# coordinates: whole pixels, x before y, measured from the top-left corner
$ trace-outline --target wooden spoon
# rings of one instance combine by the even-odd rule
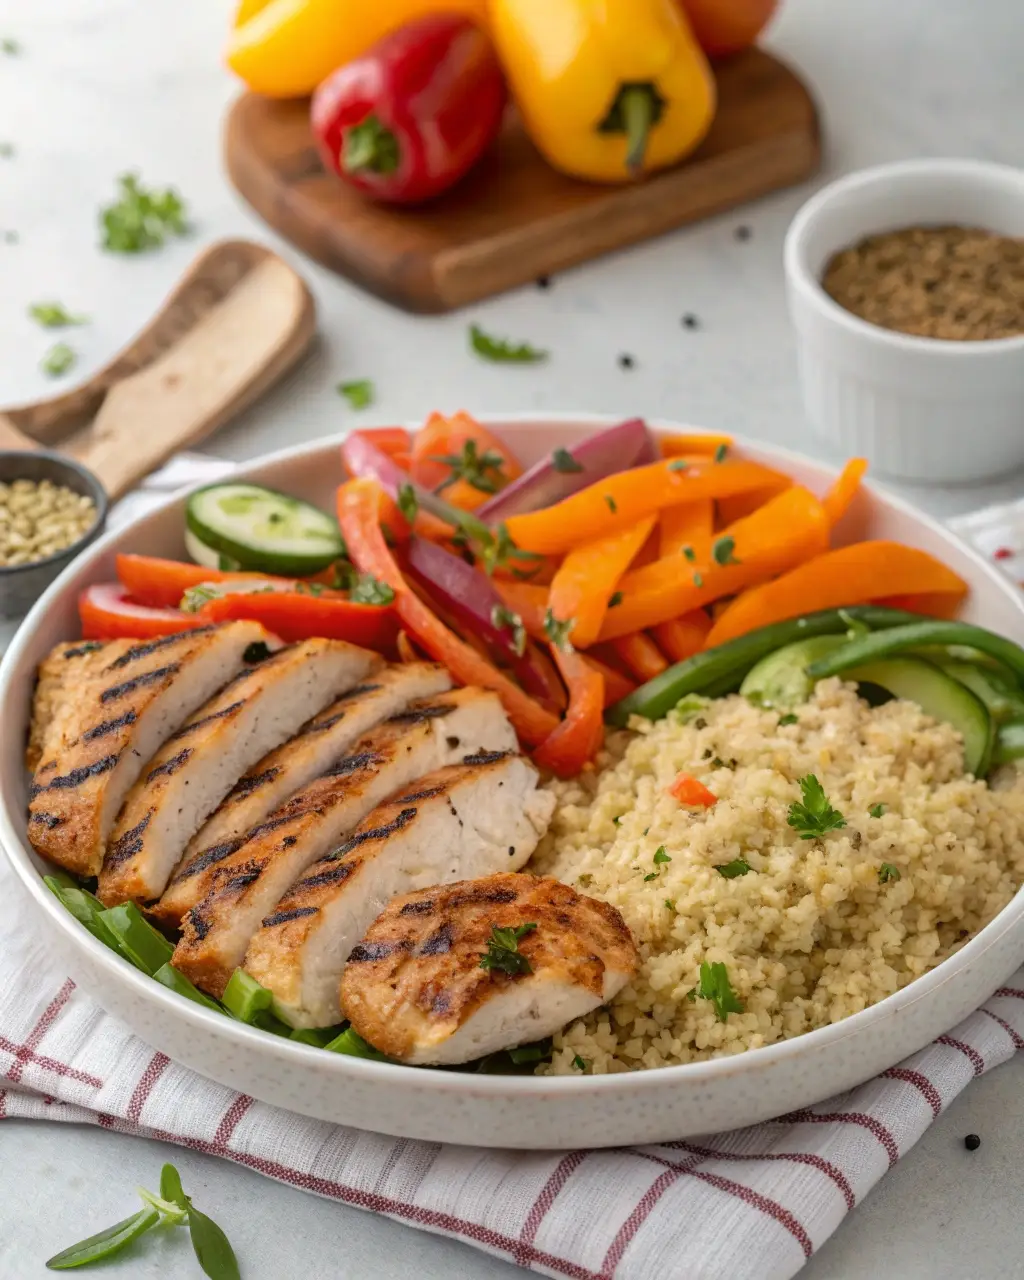
[[[0,449],[55,448],[82,463],[98,476],[111,496],[118,497],[175,453],[207,436],[260,396],[300,359],[316,332],[315,303],[303,279],[270,249],[245,240],[224,240],[202,251],[149,325],[123,351],[85,383],[60,396],[0,412]]]

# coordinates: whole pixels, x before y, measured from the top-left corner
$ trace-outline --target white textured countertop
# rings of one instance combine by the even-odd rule
[[[674,418],[820,453],[803,420],[784,305],[780,247],[786,224],[819,177],[808,185],[557,278],[549,291],[526,289],[450,317],[419,319],[393,310],[280,247],[311,280],[320,310],[321,341],[314,355],[283,385],[211,442],[210,450],[238,459],[342,429],[357,419],[332,389],[339,380],[372,377],[379,401],[360,421],[414,420],[433,410],[583,409]],[[54,337],[66,337],[79,353],[78,377],[99,365],[149,317],[201,244],[220,236],[246,234],[276,243],[229,189],[219,167],[219,119],[236,88],[219,66],[219,45],[230,5],[221,0],[0,0],[0,33],[23,46],[19,57],[0,56],[0,143],[12,143],[14,156],[0,159],[0,231],[17,231],[17,243],[0,242],[0,407],[40,398],[59,388],[37,369]],[[892,158],[947,153],[1022,163],[1024,9],[1019,0],[953,4],[952,0],[787,0],[770,44],[805,73],[823,107],[827,176]],[[926,1279],[1019,1276],[1024,1233],[1016,1159],[1024,1141],[1023,1064],[1018,1060],[973,1085],[802,1273],[812,1280]],[[515,1274],[510,1266],[468,1249],[307,1195],[205,1156],[180,1151],[173,1156],[197,1198],[229,1230],[249,1280],[316,1276],[488,1280]],[[0,1126],[0,1278],[32,1280],[54,1249],[128,1212],[134,1184],[155,1185],[165,1148],[111,1133],[7,1121]],[[123,259],[97,250],[96,208],[111,199],[117,174],[136,168],[149,184],[174,184],[188,201],[196,232],[152,255]],[[482,364],[466,349],[468,320],[553,349],[549,366],[520,369]],[[944,515],[1024,492],[1024,475],[984,487],[915,494],[928,509]],[[156,1246],[107,1266],[105,1275],[198,1275],[188,1252]],[[53,298],[92,317],[91,326],[54,335],[26,319],[28,304]],[[968,1155],[960,1141],[968,1131],[982,1135],[982,1148]],[[685,311],[700,317],[698,331],[681,327]],[[637,362],[627,373],[616,362],[625,351]],[[741,222],[754,232],[744,243],[733,236]]]

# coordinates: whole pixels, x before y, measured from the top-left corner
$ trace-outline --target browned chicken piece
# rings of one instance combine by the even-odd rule
[[[246,650],[274,639],[256,622],[235,622],[135,643],[101,652],[103,660],[92,664],[85,678],[66,681],[66,696],[58,700],[61,738],[45,755],[35,774],[31,790],[28,831],[31,844],[42,856],[80,876],[96,876],[100,871],[105,845],[120,807],[148,761],[193,712],[246,666]]]
[[[292,737],[310,717],[360,681],[375,666],[376,654],[339,640],[315,638],[284,648],[263,662],[242,672],[214,697],[199,708],[149,762],[143,774],[130,791],[111,834],[99,880],[98,896],[108,907],[128,900],[141,904],[158,899],[191,838],[241,775],[268,751]]]
[[[356,1032],[386,1055],[411,1065],[454,1065],[549,1036],[612,999],[636,974],[640,956],[620,912],[610,905],[582,895],[558,880],[508,873],[423,890],[393,900],[350,954],[340,985],[340,1004]]]
[[[80,688],[99,667],[119,656],[134,645],[134,640],[78,641],[58,644],[40,665],[33,700],[25,763],[28,770],[34,772],[42,760],[56,753],[64,739],[65,726],[75,710],[74,687]]]
[[[508,751],[516,746],[515,734],[495,693],[475,688],[463,688],[417,702],[364,737],[327,772],[244,837],[209,850],[192,864],[193,874],[203,877],[208,893],[182,920],[182,937],[174,953],[173,964],[202,989],[219,997],[234,969],[242,964],[249,942],[284,893],[315,862],[330,852],[376,807],[399,788],[406,788],[422,775],[481,750]]]

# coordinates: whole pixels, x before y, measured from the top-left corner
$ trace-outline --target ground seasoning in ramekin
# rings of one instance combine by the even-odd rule
[[[957,341],[980,341],[1006,338],[1024,334],[1024,238],[1002,236],[981,229],[957,226],[917,226],[870,236],[833,256],[827,264],[822,283],[827,293],[842,307],[872,324],[911,335]]]

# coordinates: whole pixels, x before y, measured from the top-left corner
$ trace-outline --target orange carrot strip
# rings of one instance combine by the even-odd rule
[[[711,537],[714,527],[715,503],[710,499],[703,499],[698,502],[671,507],[661,511],[659,518],[659,557],[680,555],[685,547],[702,547]]]
[[[478,458],[489,452],[501,458],[500,472],[487,468],[483,474],[485,479],[494,483],[497,491],[522,474],[522,467],[508,447],[468,414],[461,412],[448,419],[437,413],[431,415],[424,427],[413,437],[411,472],[417,483],[434,490],[444,484],[443,496],[452,505],[467,510],[476,510],[493,495],[459,478],[449,485],[453,467],[437,458],[460,456],[467,442],[475,444]]]
[[[653,679],[667,669],[669,664],[655,643],[644,632],[637,632],[612,641],[613,650],[620,660],[641,683]]]
[[[951,620],[956,617],[963,599],[962,593],[922,593],[918,594],[899,594],[887,597],[881,597],[871,602],[885,607],[916,613],[929,617]]]
[[[831,526],[834,528],[846,513],[854,499],[860,487],[862,479],[868,468],[868,460],[861,458],[852,458],[845,465],[832,487],[822,500]]]
[[[676,619],[660,624],[653,628],[653,635],[661,650],[675,663],[685,660],[704,648],[706,639],[712,625],[711,619],[704,610],[695,610]]]
[[[669,793],[682,805],[690,807],[699,807],[708,808],[713,807],[719,798],[702,783],[691,775],[684,773],[680,773],[668,789]]]
[[[397,451],[391,455],[392,461],[403,470],[409,471],[411,466],[411,453],[408,451]]]
[[[944,594],[962,599],[968,587],[956,574],[926,552],[895,542],[878,540],[859,543],[818,555],[774,580],[745,592],[728,607],[714,625],[707,642],[710,648],[769,624],[825,609],[865,603],[897,595]]]
[[[446,626],[411,590],[386,544],[377,521],[380,486],[371,479],[355,479],[343,484],[337,492],[337,512],[340,526],[352,561],[360,571],[369,573],[390,585],[395,592],[394,607],[410,637],[436,661],[445,663],[456,682],[465,685],[478,685],[497,693],[517,733],[529,745],[546,742],[560,725],[557,718],[524,693],[520,688]]]
[[[624,602],[608,613],[599,639],[608,640],[665,622],[782,573],[826,550],[828,543],[828,524],[820,500],[803,486],[790,487],[748,518],[731,525],[725,536],[732,539],[731,554],[723,565],[715,556],[715,547],[723,549],[719,539],[706,556],[690,562],[683,555],[660,560],[654,565],[628,573],[619,583]]]
[[[603,714],[605,702],[604,678],[600,671],[587,664],[583,656],[574,650],[562,650],[552,645],[551,653],[569,691],[569,706],[565,718],[534,753],[534,760],[540,767],[548,769],[561,778],[569,778],[578,774],[586,763],[592,760],[600,750],[604,740]]]
[[[604,679],[604,705],[605,709],[626,697],[637,689],[637,684],[614,667],[604,662],[590,653],[583,655],[584,661],[587,665],[601,674]]]
[[[563,552],[575,546],[625,531],[645,517],[672,506],[762,488],[778,480],[779,473],[759,464],[745,461],[682,463],[682,459],[637,467],[611,476],[547,508],[509,518],[505,525],[515,545],[523,550],[544,554]]]
[[[569,552],[551,583],[549,606],[558,621],[575,620],[570,637],[575,648],[585,648],[595,641],[618,583],[649,536],[657,518],[652,514],[625,531],[580,546]]]
[[[733,443],[732,436],[710,433],[691,434],[684,433],[661,436],[659,440],[662,456],[668,458],[691,454],[713,455],[723,446],[728,449]]]
[[[784,489],[790,487],[792,481],[787,479],[786,484],[775,484],[741,494],[722,498],[715,505],[715,529],[720,532],[733,524],[751,515]]]

